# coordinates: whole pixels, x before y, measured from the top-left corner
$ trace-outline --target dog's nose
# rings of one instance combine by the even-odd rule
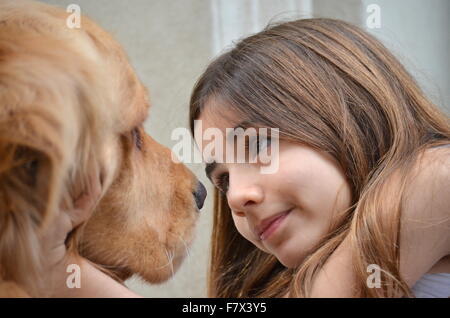
[[[196,204],[199,210],[203,207],[205,199],[207,195],[207,191],[204,185],[199,181],[198,184],[196,191],[193,194],[195,198]]]

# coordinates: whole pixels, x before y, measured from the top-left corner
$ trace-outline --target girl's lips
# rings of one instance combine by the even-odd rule
[[[275,232],[279,226],[287,216],[292,210],[294,208],[291,208],[291,209],[276,216],[268,219],[262,223],[263,227],[262,225],[263,230],[260,232],[259,237],[262,241],[268,238],[271,234]]]

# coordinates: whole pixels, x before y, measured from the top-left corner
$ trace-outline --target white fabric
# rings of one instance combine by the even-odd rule
[[[418,298],[446,298],[450,297],[450,273],[436,273],[432,274],[426,274],[421,277],[415,284],[412,288],[414,295]]]

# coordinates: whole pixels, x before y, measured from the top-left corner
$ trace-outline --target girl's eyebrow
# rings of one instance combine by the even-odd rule
[[[243,129],[244,131],[248,128],[253,126],[252,125],[249,121],[245,120],[239,123],[231,130],[229,132],[226,137],[226,140],[228,140],[232,137],[235,130],[239,128]]]

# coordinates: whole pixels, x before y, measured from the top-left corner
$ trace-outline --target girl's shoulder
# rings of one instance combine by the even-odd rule
[[[450,144],[446,144],[444,145],[436,146],[427,148],[419,154],[419,157],[414,167],[415,175],[420,175],[423,179],[427,179],[427,177],[436,177],[430,179],[438,179],[442,178],[443,181],[450,179]]]
[[[413,178],[408,181],[407,190],[412,194],[408,197],[414,201],[413,207],[414,206],[422,205],[418,201],[427,199],[434,202],[428,202],[425,204],[429,204],[429,208],[435,207],[440,209],[444,207],[443,213],[448,215],[450,211],[450,144],[427,148],[421,153],[413,168],[412,174]],[[444,204],[436,207],[434,203],[440,203]]]
[[[450,253],[450,146],[425,149],[414,167],[413,177],[407,185],[405,199],[402,209],[400,239],[401,268],[405,278],[409,283],[413,283],[425,273],[438,261]]]
[[[440,159],[447,160],[447,164],[450,154],[450,143],[448,144],[440,145],[427,148],[423,152],[423,156],[436,159]]]
[[[435,153],[439,153],[445,155],[449,155],[450,151],[450,143],[448,144],[446,144],[432,147],[428,148],[427,147],[427,151],[430,151]]]
[[[445,144],[443,145],[442,145],[431,147],[426,150],[426,153],[432,156],[438,156],[444,159],[448,160],[450,155],[450,144]]]

